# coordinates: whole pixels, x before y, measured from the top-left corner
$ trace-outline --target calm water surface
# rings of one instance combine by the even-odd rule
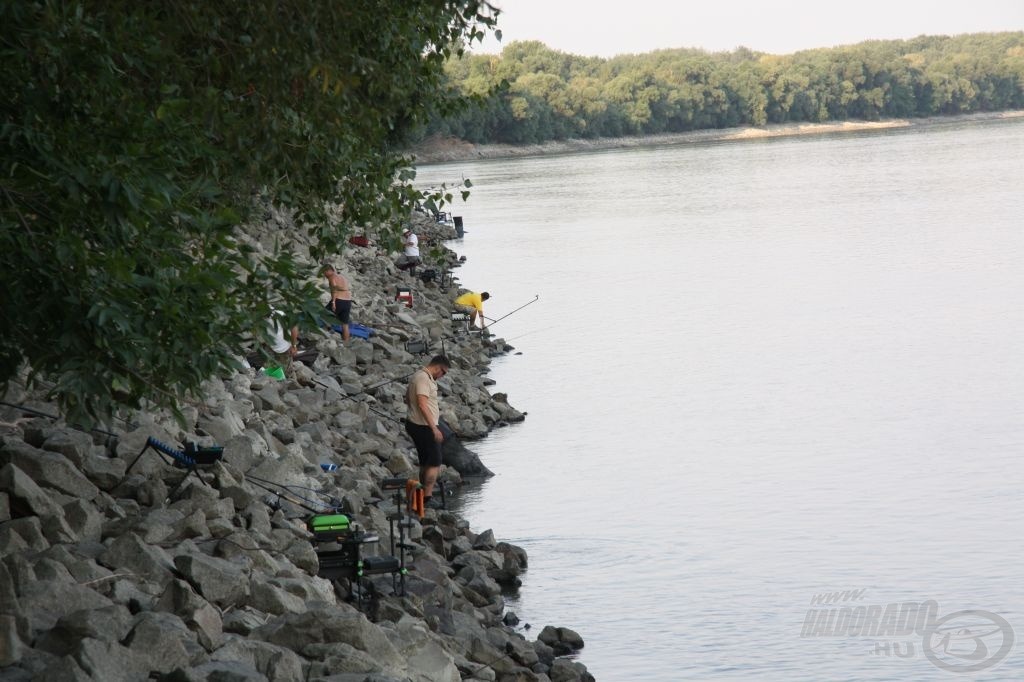
[[[599,680],[763,679],[806,680],[972,679],[940,669],[925,656],[921,636],[801,636],[813,598],[820,593],[854,590],[860,595],[831,608],[936,601],[939,618],[968,608],[1000,614],[1017,635],[1009,656],[977,679],[1024,680],[1024,551],[1022,547],[1024,419],[1024,120],[907,131],[642,149],[428,166],[419,171],[423,185],[469,177],[475,186],[469,203],[457,205],[468,235],[452,246],[469,259],[458,275],[465,286],[492,293],[486,313],[497,318],[539,295],[540,300],[493,327],[522,353],[496,360],[491,375],[528,418],[473,447],[498,476],[463,492],[458,503],[474,526],[528,549],[531,566],[510,606],[537,633],[544,624],[572,627],[587,641],[579,658]],[[938,659],[956,666],[999,650],[1002,632],[955,638]]]

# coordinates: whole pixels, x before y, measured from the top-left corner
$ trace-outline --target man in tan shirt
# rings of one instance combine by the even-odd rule
[[[439,427],[439,410],[436,381],[445,375],[450,368],[450,360],[445,355],[435,355],[427,365],[414,373],[407,387],[406,400],[408,406],[405,427],[417,450],[420,468],[419,479],[424,489],[425,503],[429,503],[442,461],[441,445],[444,437]]]

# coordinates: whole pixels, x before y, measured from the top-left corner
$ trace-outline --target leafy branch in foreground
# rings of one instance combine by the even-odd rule
[[[419,0],[325,3],[314,0],[145,3],[126,1],[0,0],[1,101],[0,123],[0,384],[12,380],[26,361],[34,373],[57,382],[51,392],[71,418],[87,422],[107,417],[118,405],[139,406],[145,401],[172,407],[211,374],[233,366],[251,332],[261,329],[272,305],[290,311],[289,319],[308,325],[317,308],[306,268],[287,247],[266,255],[246,246],[236,234],[261,199],[293,209],[314,238],[313,258],[340,251],[352,226],[400,221],[421,197],[410,186],[410,161],[399,153],[408,134],[435,112],[455,111],[462,99],[443,84],[443,63],[495,25],[497,11],[476,0]]]

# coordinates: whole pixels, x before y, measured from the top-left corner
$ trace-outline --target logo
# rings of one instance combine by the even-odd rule
[[[925,655],[931,663],[940,669],[955,673],[974,673],[993,666],[1006,658],[1014,644],[1014,632],[1009,622],[1000,615],[984,610],[963,610],[951,613],[938,619],[928,627],[923,636],[923,648]]]
[[[811,607],[806,613],[801,633],[802,638],[822,637],[871,639],[874,646],[872,655],[909,659],[917,657],[919,650],[935,667],[948,672],[962,674],[975,673],[995,666],[1009,655],[1015,640],[1013,628],[1004,617],[986,610],[962,610],[939,616],[939,604],[935,600],[895,602],[887,604],[859,604],[865,597],[866,589],[816,594],[811,600]]]

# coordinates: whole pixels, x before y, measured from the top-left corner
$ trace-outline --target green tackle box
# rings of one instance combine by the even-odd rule
[[[330,542],[348,537],[351,531],[349,517],[344,514],[318,514],[311,517],[307,523],[307,527],[314,536],[316,542]]]

